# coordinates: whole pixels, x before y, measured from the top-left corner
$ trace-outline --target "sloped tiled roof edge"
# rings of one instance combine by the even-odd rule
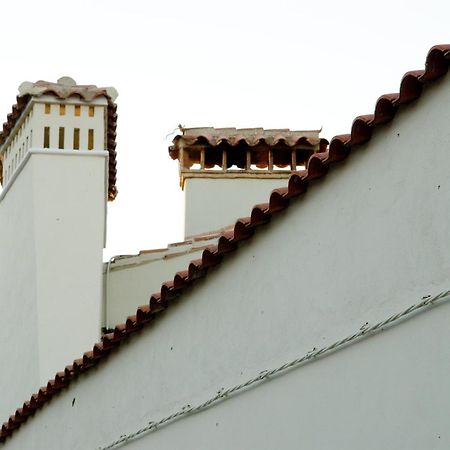
[[[40,90],[32,95],[28,94],[20,95],[16,96],[16,103],[12,107],[12,112],[7,115],[7,120],[0,131],[0,146],[4,143],[33,96],[40,96],[48,94],[53,95],[61,99],[65,99],[71,96],[78,96],[88,101],[100,96],[104,96],[108,100],[107,115],[107,149],[109,154],[108,189],[108,201],[114,200],[118,192],[116,185],[117,180],[116,159],[116,139],[117,117],[117,106],[105,88],[90,89],[89,91],[90,86],[78,86],[79,89],[67,95],[67,92],[53,88],[57,85],[49,83],[49,87],[42,86]]]
[[[294,173],[289,180],[288,187],[277,189],[272,192],[268,203],[255,206],[249,217],[237,220],[233,229],[222,234],[217,245],[204,250],[201,259],[190,262],[188,270],[177,273],[172,281],[165,282],[158,293],[153,294],[150,298],[149,303],[138,308],[135,315],[128,317],[125,323],[116,326],[114,331],[103,336],[101,342],[94,345],[93,349],[56,374],[55,378],[51,380],[19,408],[3,425],[0,432],[0,442],[3,442],[31,416],[80,374],[88,370],[104,358],[125,339],[151,322],[159,313],[167,308],[171,300],[177,297],[198,279],[204,277],[210,267],[218,265],[222,260],[224,255],[237,249],[238,243],[248,240],[259,226],[268,222],[273,215],[287,208],[291,199],[305,193],[308,187],[308,182],[323,177],[328,171],[330,165],[346,158],[353,147],[363,144],[369,141],[375,128],[385,124],[393,119],[399,107],[417,100],[421,95],[423,86],[436,80],[447,73],[450,62],[450,45],[438,45],[431,48],[427,56],[425,70],[419,71],[407,72],[402,79],[399,94],[387,94],[380,97],[376,103],[374,114],[357,117],[354,121],[350,134],[337,136],[332,139],[327,151],[314,154],[308,162],[306,170]]]

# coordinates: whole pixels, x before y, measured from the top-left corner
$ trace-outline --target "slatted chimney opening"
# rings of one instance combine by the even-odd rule
[[[198,144],[186,147],[182,151],[180,155],[180,167],[182,171],[205,171],[240,172],[257,173],[262,170],[271,172],[282,171],[293,171],[304,165],[312,154],[317,150],[311,146],[299,146],[291,147],[281,144],[272,147],[262,144],[254,146],[250,146],[244,143],[231,147],[227,143],[223,143],[214,147],[207,144]]]
[[[319,138],[319,130],[299,131],[292,131],[288,129],[272,129],[268,130],[261,128],[240,129],[232,128],[181,128],[182,134],[175,137],[169,151],[171,158],[179,160],[180,183],[183,188],[185,179],[192,178],[287,178],[292,171],[301,170],[306,164],[309,158],[316,152],[324,150],[327,144],[326,140]]]

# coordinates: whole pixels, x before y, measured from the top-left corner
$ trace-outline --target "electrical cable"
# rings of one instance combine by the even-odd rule
[[[157,431],[163,425],[170,423],[194,413],[197,413],[208,408],[214,404],[225,400],[248,388],[253,385],[261,383],[273,376],[285,373],[289,370],[307,363],[336,351],[342,347],[380,331],[387,326],[392,326],[397,324],[407,317],[415,313],[422,311],[435,304],[439,300],[442,302],[450,300],[450,290],[439,293],[432,297],[428,295],[419,302],[396,314],[392,315],[386,319],[371,326],[366,322],[359,330],[327,346],[319,348],[314,347],[312,350],[302,355],[271,370],[265,370],[244,382],[227,389],[220,389],[216,395],[201,403],[195,406],[187,405],[179,409],[171,414],[156,421],[152,421],[142,428],[132,433],[120,436],[117,440],[106,446],[97,448],[97,450],[108,450],[122,446],[144,434]]]

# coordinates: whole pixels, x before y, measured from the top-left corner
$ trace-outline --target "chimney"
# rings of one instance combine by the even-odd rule
[[[247,216],[253,205],[267,201],[272,190],[286,185],[290,175],[293,171],[302,169],[311,155],[325,148],[327,141],[319,138],[319,130],[303,131],[293,131],[286,129],[266,129],[258,128],[246,129],[224,128],[181,128],[182,134],[175,137],[169,151],[171,157],[179,161],[180,184],[185,193],[185,238],[220,230],[233,223],[239,217]]]
[[[89,348],[100,338],[102,317],[102,254],[105,242],[106,222],[106,202],[116,197],[115,144],[116,108],[114,103],[117,93],[114,88],[101,88],[91,85],[78,85],[70,77],[62,77],[55,83],[40,81],[35,83],[25,82],[20,85],[17,101],[0,134],[1,181],[3,188],[0,198],[0,227],[3,243],[0,249],[0,311],[7,312],[0,319],[2,329],[7,330],[6,341],[22,355],[11,362],[11,354],[5,357],[15,373],[27,373],[27,388],[33,389],[42,384]]]

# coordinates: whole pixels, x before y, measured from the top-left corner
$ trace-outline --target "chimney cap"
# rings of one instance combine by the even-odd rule
[[[108,198],[110,201],[114,200],[117,194],[116,181],[116,137],[117,107],[114,102],[118,95],[117,90],[112,87],[98,87],[95,85],[77,85],[75,80],[67,76],[63,76],[58,79],[56,83],[40,80],[36,82],[25,81],[19,87],[19,94],[17,97],[17,103],[12,106],[12,112],[7,115],[7,120],[0,129],[0,148],[4,145],[10,134],[30,102],[32,97],[39,97],[43,95],[52,95],[62,100],[75,96],[83,99],[84,101],[89,102],[102,95],[107,101],[107,116],[106,147],[109,153]]]
[[[182,134],[174,137],[173,141],[173,145],[169,147],[169,153],[172,159],[179,159],[179,148],[183,147],[185,150],[192,146],[201,145],[207,149],[216,147],[222,144],[233,147],[243,144],[249,147],[250,149],[255,148],[259,145],[263,145],[269,148],[282,144],[288,147],[304,146],[325,148],[328,143],[325,139],[319,137],[320,130],[301,130],[279,129],[249,128],[241,129],[231,128],[198,127],[196,128],[181,128]]]
[[[84,100],[89,102],[100,96],[106,97],[109,101],[114,102],[119,94],[116,89],[112,87],[98,87],[95,85],[78,85],[74,79],[68,76],[64,76],[59,78],[56,83],[42,80],[35,82],[24,81],[19,87],[19,96],[22,97],[26,95],[29,95],[37,97],[47,94],[52,94],[61,99],[65,99],[74,95],[79,96]]]

